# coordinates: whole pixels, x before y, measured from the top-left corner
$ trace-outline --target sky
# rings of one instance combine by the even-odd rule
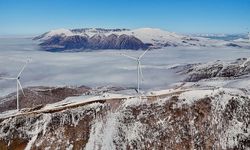
[[[180,33],[245,33],[249,29],[250,31],[250,0],[0,0],[0,35],[20,35],[39,34],[53,29],[62,28],[90,28],[94,27],[109,28],[129,28],[131,29],[145,27],[159,28],[170,31]]]

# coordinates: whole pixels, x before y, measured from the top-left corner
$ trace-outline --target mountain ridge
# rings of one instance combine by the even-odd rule
[[[155,28],[124,29],[118,29],[90,28],[83,28],[81,29],[62,29],[52,30],[41,35],[33,38],[33,39],[42,42],[39,44],[42,49],[50,51],[65,51],[69,50],[78,51],[90,50],[109,49],[129,49],[133,50],[146,49],[156,49],[166,47],[216,47],[218,48],[225,47],[250,48],[250,43],[243,43],[239,41],[230,41],[218,40],[201,37],[177,34],[173,32],[170,32]]]

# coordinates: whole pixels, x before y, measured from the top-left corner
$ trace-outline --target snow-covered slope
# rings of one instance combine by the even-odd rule
[[[40,110],[19,113],[13,112],[9,112],[10,116],[5,115],[4,118],[0,118],[0,147],[4,149],[13,149],[17,148],[26,149],[100,149],[104,150],[123,149],[245,149],[249,148],[248,142],[250,135],[249,125],[250,103],[249,95],[245,91],[236,89],[222,88],[217,89],[185,87],[176,89],[152,92],[159,95],[151,94],[142,97],[111,94],[106,93],[105,95],[92,97],[76,97],[63,102],[48,106]]]
[[[60,29],[52,30],[46,34],[47,38],[50,37],[54,36],[55,35],[62,35],[62,34],[67,36],[71,36],[75,34],[74,33],[67,29],[62,28]]]
[[[185,80],[185,81],[194,82],[204,79],[210,79],[216,77],[234,78],[239,77],[250,74],[250,58],[239,58],[239,59],[231,61],[221,61],[219,60],[202,64],[190,64],[182,66],[172,67],[176,69],[177,69],[180,74],[184,74],[187,76]]]

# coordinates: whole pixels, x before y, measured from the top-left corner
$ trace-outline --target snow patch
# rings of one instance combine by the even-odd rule
[[[73,36],[74,35],[71,31],[67,29],[62,28],[60,29],[52,30],[46,34],[45,40],[46,39],[53,36],[58,35]]]
[[[119,113],[115,113],[109,112],[105,118],[99,118],[94,121],[91,128],[90,135],[88,142],[86,145],[85,150],[94,149],[99,149],[108,150],[115,149],[115,144],[114,146],[113,140],[115,137],[115,136],[117,133],[118,119]]]
[[[38,135],[36,135],[32,137],[31,140],[30,140],[25,148],[25,150],[30,150],[32,146],[37,138]]]
[[[180,94],[179,99],[180,100],[182,101],[177,105],[180,106],[185,104],[189,105],[192,105],[194,102],[203,98],[209,97],[215,94],[215,91],[211,90],[191,90],[193,91],[188,91]]]

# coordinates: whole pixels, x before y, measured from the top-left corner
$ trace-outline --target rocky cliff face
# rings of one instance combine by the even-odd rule
[[[112,34],[107,36],[98,34],[96,34],[90,37],[88,36],[75,35],[71,36],[60,36],[56,35],[42,42],[40,45],[42,48],[48,51],[55,51],[76,50],[81,50],[79,51],[86,50],[107,49],[130,49],[134,50],[143,49],[147,49],[148,45],[144,44],[142,41],[137,38],[136,37],[123,34],[124,35],[118,35]]]

